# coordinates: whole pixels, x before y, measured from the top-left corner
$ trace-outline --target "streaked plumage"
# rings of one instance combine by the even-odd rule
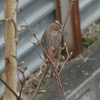
[[[58,60],[60,54],[61,44],[61,38],[60,34],[58,34],[61,27],[57,24],[56,23],[52,23],[54,24],[49,25],[46,29],[43,35],[42,34],[41,42],[44,48],[48,54],[49,56],[52,60],[53,61],[55,62],[55,66],[57,64],[57,60]],[[54,68],[49,60],[48,65],[53,72],[54,72]],[[47,58],[47,56],[43,51],[45,59]],[[53,46],[54,50],[53,52],[52,48]]]

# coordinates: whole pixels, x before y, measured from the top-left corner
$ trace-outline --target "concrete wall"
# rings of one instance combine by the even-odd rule
[[[61,80],[64,91],[66,95],[67,100],[100,100],[100,39],[97,41],[89,47],[86,51],[81,54],[76,58],[69,63],[62,71],[60,75]],[[43,86],[42,86],[40,90],[45,89],[47,92],[43,94],[37,95],[37,96],[36,100],[60,100],[59,92],[56,81],[55,79],[52,79],[48,82]]]
[[[94,72],[91,76],[92,77],[90,77],[87,79],[81,84],[70,93],[67,97],[68,100],[100,100],[100,68]]]

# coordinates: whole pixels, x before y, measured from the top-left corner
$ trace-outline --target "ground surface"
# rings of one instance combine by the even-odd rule
[[[82,33],[82,38],[84,49],[91,45],[93,43],[98,39],[100,38],[100,20],[98,20],[98,21],[92,24],[87,30]]]

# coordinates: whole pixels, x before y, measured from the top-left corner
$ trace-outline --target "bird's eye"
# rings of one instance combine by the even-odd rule
[[[57,31],[57,29],[54,30]]]

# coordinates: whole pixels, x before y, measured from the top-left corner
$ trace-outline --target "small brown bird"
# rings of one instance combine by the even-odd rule
[[[56,68],[58,59],[59,59],[59,57],[61,49],[61,36],[60,32],[61,34],[60,28],[61,30],[61,25],[54,23],[50,25],[46,28],[46,29],[43,35],[42,36],[41,41],[42,45],[46,51],[48,55],[55,64],[55,66],[53,66],[51,62],[47,56],[44,51],[43,51],[45,59],[48,58],[48,60],[47,64],[51,70],[55,75],[57,79],[57,83],[59,90],[60,97],[62,98],[61,94],[61,90],[64,97],[65,100],[66,100],[66,97],[63,90],[59,75]]]
[[[50,25],[46,28],[46,29],[43,35],[42,34],[41,43],[42,45],[51,59],[55,64],[56,67],[57,63],[57,62],[59,58],[61,47],[61,39],[60,30],[61,26],[58,24],[54,23]],[[48,58],[48,60],[49,60],[47,64],[50,68],[53,73],[55,74],[55,68],[52,64],[47,56],[44,51],[43,51],[45,59]]]

